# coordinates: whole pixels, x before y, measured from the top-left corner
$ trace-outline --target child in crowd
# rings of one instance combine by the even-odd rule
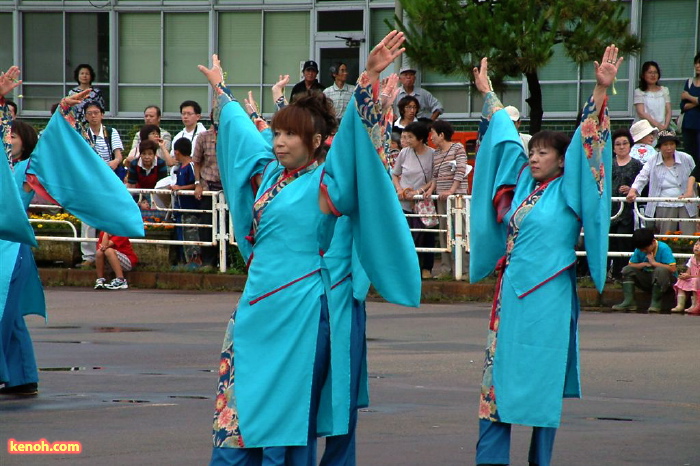
[[[615,310],[632,311],[637,309],[634,297],[635,285],[646,291],[651,291],[652,297],[648,312],[661,312],[661,304],[663,295],[676,280],[676,262],[671,249],[667,244],[656,240],[652,229],[643,228],[635,230],[632,236],[632,243],[635,248],[627,266],[622,269],[624,301],[611,307]]]
[[[191,158],[192,143],[186,138],[181,138],[176,141],[174,145],[174,152],[180,167],[176,172],[176,184],[172,185],[171,189],[175,192],[183,190],[194,190],[196,182],[195,183],[194,164]],[[185,245],[184,250],[188,268],[197,268],[202,266],[201,250],[199,245]],[[200,201],[196,199],[193,195],[177,195],[175,198],[175,209],[200,209]],[[199,241],[199,231],[197,226],[185,226],[183,230],[184,241]],[[192,225],[199,223],[199,212],[180,212],[182,223]]]
[[[690,293],[692,298],[692,305],[687,311],[688,314],[695,315],[700,315],[700,299],[698,299],[699,288],[700,266],[700,239],[693,245],[693,252],[694,256],[689,259],[686,265],[687,271],[679,275],[679,278],[674,287],[677,294],[677,306],[672,309],[671,312],[683,313],[685,309],[686,297],[686,292]]]
[[[132,270],[138,261],[137,257],[128,238],[120,236],[111,235],[103,231],[100,234],[98,239],[95,265],[96,263],[97,278],[94,289],[107,289],[112,290],[127,289],[128,285],[123,272]],[[105,259],[115,273],[116,277],[109,283],[106,282],[105,275]]]

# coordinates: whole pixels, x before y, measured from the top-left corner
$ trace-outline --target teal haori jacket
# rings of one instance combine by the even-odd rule
[[[138,207],[123,184],[83,138],[66,122],[60,112],[56,112],[47,125],[29,159],[16,164],[12,175],[8,164],[0,162],[0,189],[3,193],[0,236],[0,318],[4,310],[13,270],[19,252],[20,242],[36,246],[36,240],[28,221],[26,211],[37,189],[40,195],[54,200],[81,220],[96,228],[121,236],[144,237],[143,222]],[[21,311],[24,315],[35,314],[47,317],[43,290],[33,258],[27,258],[35,271],[26,284],[22,294]],[[24,191],[25,181],[32,187],[31,191]]]
[[[590,272],[599,291],[605,283],[610,209],[610,183],[611,149],[608,143],[607,116],[603,111],[603,129],[595,133],[596,109],[588,108],[582,124],[576,132],[566,153],[563,175],[551,181],[539,200],[518,222],[520,226],[517,236],[509,244],[508,225],[514,215],[522,215],[518,208],[536,188],[516,129],[505,111],[495,111],[477,156],[470,222],[471,234],[470,280],[477,281],[492,273],[497,262],[510,248],[510,259],[503,275],[500,297],[500,319],[497,334],[492,383],[501,422],[556,428],[561,420],[562,397],[580,397],[578,337],[577,324],[579,309],[575,278],[576,246],[583,226]],[[513,189],[511,204],[497,202],[504,190]]]
[[[331,326],[331,366],[318,414],[319,435],[336,435],[346,433],[348,428],[349,370],[349,353],[341,344],[333,346],[334,334],[346,327],[343,302],[353,297],[353,286],[342,292],[342,299],[331,299],[332,282],[341,283],[343,274],[356,273],[351,259],[353,244],[358,263],[381,294],[389,301],[409,306],[418,306],[420,295],[420,275],[412,239],[385,168],[353,99],[350,104],[324,164],[306,171],[276,194],[259,215],[256,232],[252,235],[253,203],[276,187],[284,168],[275,160],[270,143],[254,126],[237,101],[226,102],[221,96],[219,101],[225,104],[221,111],[217,145],[217,155],[225,194],[232,211],[234,228],[240,251],[249,266],[246,286],[229,323],[223,345],[214,426],[214,446],[231,448],[306,445],[311,392],[311,384],[322,296],[328,297]],[[323,214],[319,207],[319,195],[327,196],[336,214]],[[251,179],[262,173],[262,182],[257,191],[252,188]],[[337,264],[331,271],[324,257],[327,252]],[[358,277],[356,287],[366,289],[369,281]]]

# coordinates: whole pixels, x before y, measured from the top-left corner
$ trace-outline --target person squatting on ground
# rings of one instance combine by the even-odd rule
[[[392,302],[417,306],[420,290],[417,261],[406,222],[394,197],[384,154],[386,120],[377,90],[379,74],[402,52],[403,34],[393,31],[372,52],[324,164],[319,164],[322,143],[335,128],[335,111],[322,93],[303,97],[278,112],[273,119],[274,152],[223,83],[223,76],[215,56],[213,69],[201,68],[219,96],[221,110],[218,153],[224,191],[232,210],[240,251],[249,265],[247,285],[229,323],[222,350],[214,425],[212,464],[315,464],[316,435],[340,435],[348,433],[348,412],[349,384],[338,381],[330,370],[337,358],[350,359],[350,353],[337,354],[329,341],[336,310],[329,306],[327,268],[322,255],[329,249],[337,216],[347,214],[362,267],[380,293]],[[384,239],[377,240],[376,231],[385,232]],[[363,179],[362,187],[354,185],[356,179]],[[339,410],[333,402],[343,401]]]
[[[594,62],[596,85],[583,110],[581,123],[571,142],[563,133],[543,131],[533,136],[529,143],[529,156],[525,154],[516,128],[490,86],[487,58],[482,59],[480,69],[474,69],[476,87],[485,96],[484,116],[491,121],[481,143],[475,173],[470,224],[480,226],[472,230],[470,268],[470,280],[477,281],[491,274],[495,265],[499,276],[490,319],[479,409],[479,436],[476,455],[476,464],[510,464],[510,441],[511,423],[533,426],[528,460],[531,465],[548,466],[551,462],[555,434],[560,422],[563,398],[580,397],[578,335],[577,324],[580,308],[576,289],[575,248],[582,226],[586,233],[585,243],[591,276],[600,292],[606,280],[608,234],[610,218],[610,174],[611,158],[607,94],[622,61],[615,46],[608,46],[600,63]]]
[[[128,283],[124,276],[124,272],[131,271],[138,261],[137,257],[128,238],[121,236],[111,235],[103,231],[100,234],[97,245],[96,258],[96,268],[97,278],[93,289],[104,289],[113,290],[128,289]],[[105,265],[108,264],[117,276],[108,284],[105,278]]]
[[[635,248],[633,255],[629,258],[629,264],[622,269],[622,283],[624,298],[622,303],[612,306],[613,310],[632,311],[638,309],[634,297],[635,285],[646,291],[651,293],[651,302],[647,312],[654,313],[661,312],[663,296],[676,280],[676,261],[671,249],[666,243],[656,240],[652,229],[643,228],[635,230],[632,236],[632,241]]]

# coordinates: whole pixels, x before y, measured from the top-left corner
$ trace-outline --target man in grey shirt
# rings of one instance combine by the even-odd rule
[[[395,100],[394,109],[395,115],[399,115],[398,108],[398,102],[407,95],[413,95],[419,102],[421,108],[416,118],[429,118],[435,121],[444,110],[440,101],[429,92],[423,89],[415,87],[416,75],[416,70],[408,66],[403,66],[400,71],[399,78],[402,84]]]

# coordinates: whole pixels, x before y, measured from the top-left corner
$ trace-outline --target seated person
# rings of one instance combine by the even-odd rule
[[[132,270],[138,261],[137,257],[128,238],[124,237],[111,235],[105,232],[101,232],[98,240],[96,254],[96,266],[97,278],[94,289],[106,289],[113,290],[128,289],[128,285],[123,273]],[[110,283],[107,283],[105,278],[105,260],[113,270],[116,276]]]
[[[127,178],[127,188],[154,189],[158,180],[165,178],[168,174],[167,164],[163,159],[155,157],[158,149],[158,143],[150,139],[146,139],[139,142],[139,150],[140,156],[130,163]],[[150,209],[150,203],[144,199],[140,199],[139,204],[142,209]]]
[[[190,141],[184,138],[177,140],[174,146],[174,152],[180,167],[176,171],[176,183],[170,187],[175,192],[186,190],[194,190],[195,184],[194,164],[191,157],[192,146]],[[202,264],[201,253],[201,249],[199,245],[184,245],[184,251],[188,268],[199,268]],[[186,195],[180,194],[175,197],[175,209],[200,209],[200,201],[191,194]],[[186,241],[199,241],[199,229],[195,226],[185,226],[183,229],[183,239]],[[199,223],[200,212],[180,212],[181,216],[181,223],[191,225]]]
[[[634,296],[635,285],[646,291],[651,291],[652,297],[648,312],[660,312],[663,294],[672,286],[676,279],[676,262],[671,248],[666,244],[656,240],[652,229],[643,228],[635,230],[632,236],[632,243],[635,248],[627,266],[622,269],[624,301],[612,307],[616,310],[632,311],[637,309]]]

